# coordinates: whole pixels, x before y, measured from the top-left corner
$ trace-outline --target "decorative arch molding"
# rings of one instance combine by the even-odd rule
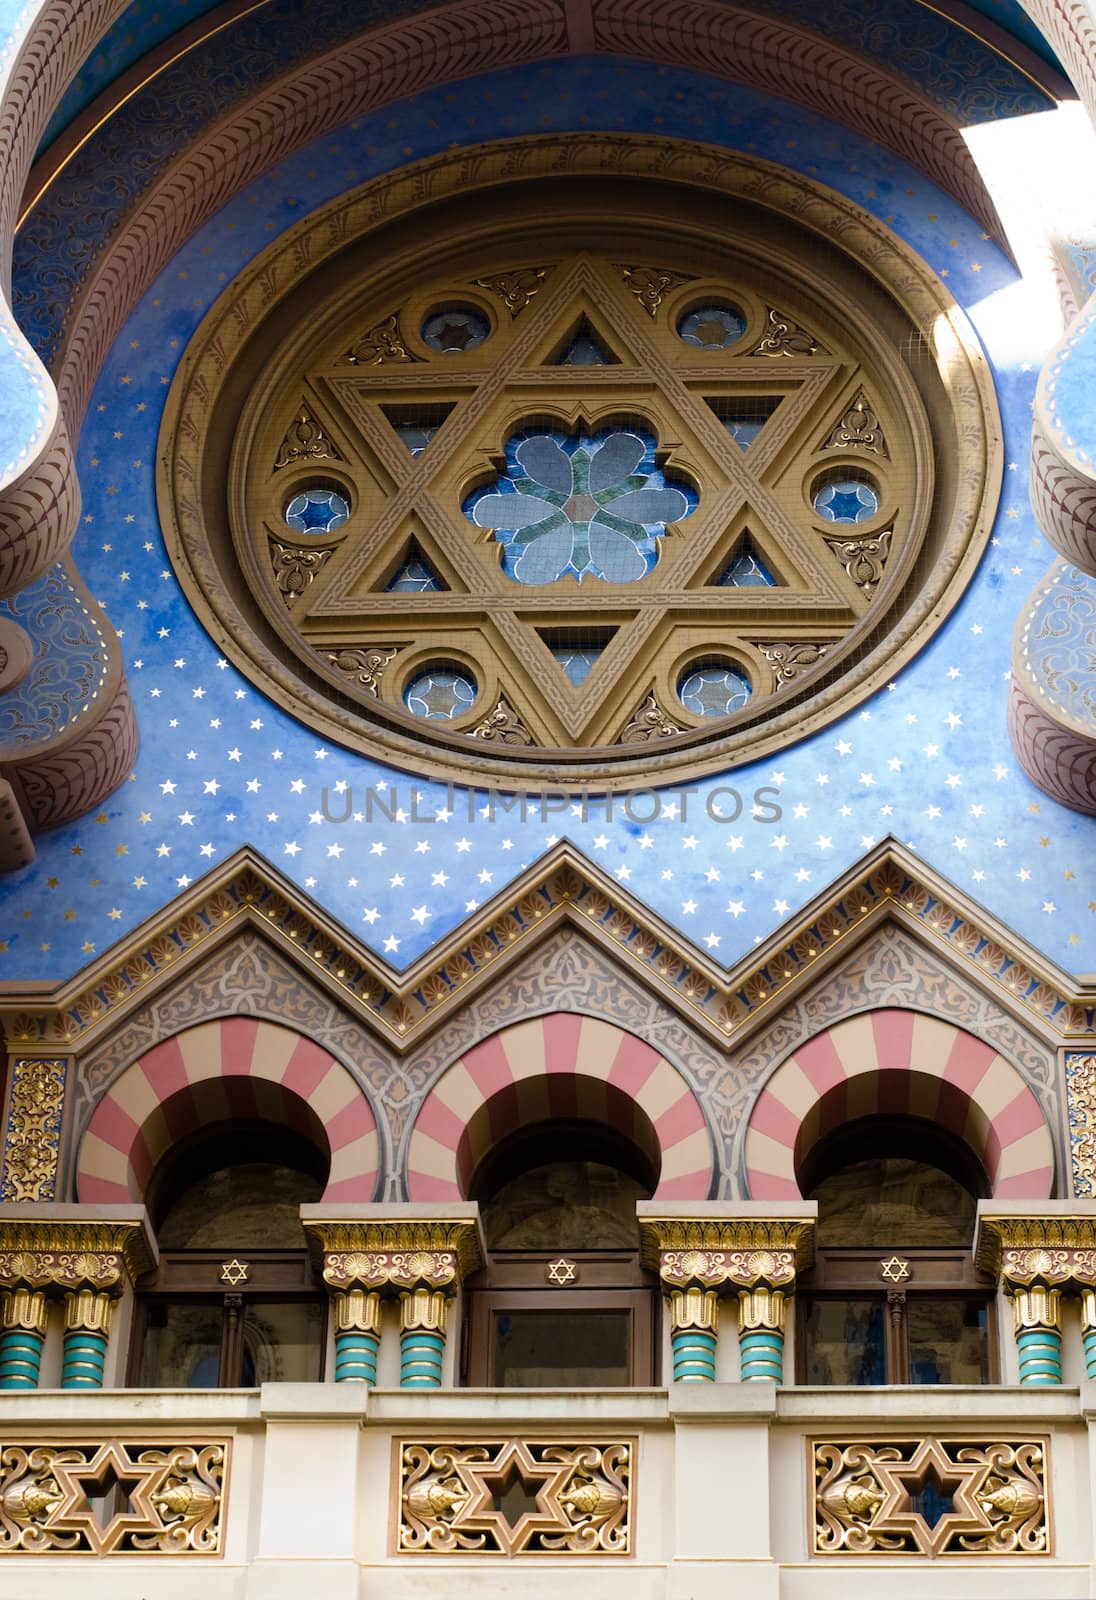
[[[317,1043],[293,1029],[251,1017],[237,1016],[204,1022],[162,1041],[133,1061],[98,1102],[79,1147],[76,1169],[76,1197],[83,1203],[125,1202],[143,1198],[156,1165],[173,1143],[211,1123],[248,1118],[270,1119],[324,1138],[331,1162],[323,1201],[370,1202],[375,1196],[378,1172],[378,1126],[368,1099],[343,1065]]]
[[[653,1126],[661,1169],[655,1199],[703,1200],[711,1193],[713,1173],[713,1151],[705,1117],[697,1097],[673,1065],[640,1037],[601,1019],[568,1012],[553,1012],[514,1024],[476,1043],[456,1060],[428,1094],[414,1122],[408,1146],[406,1187],[411,1200],[448,1200],[462,1198],[475,1167],[491,1147],[521,1126],[551,1118],[588,1115],[608,1123],[630,1139],[635,1137],[634,1106]]]
[[[990,1180],[994,1198],[1047,1199],[1054,1183],[1054,1142],[1037,1099],[1013,1065],[983,1040],[937,1017],[904,1009],[882,1008],[851,1017],[813,1036],[782,1062],[759,1095],[751,1113],[745,1137],[746,1181],[751,1198],[765,1200],[800,1198],[796,1172],[805,1152],[843,1123],[876,1114],[907,1114],[933,1122],[960,1137],[979,1159]]]

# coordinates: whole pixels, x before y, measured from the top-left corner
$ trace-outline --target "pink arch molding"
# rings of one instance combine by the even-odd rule
[[[80,1144],[77,1168],[77,1191],[80,1202],[126,1202],[142,1198],[156,1164],[172,1143],[205,1125],[234,1118],[263,1118],[322,1131],[330,1151],[331,1165],[323,1200],[372,1201],[377,1184],[378,1144],[375,1117],[363,1092],[344,1066],[318,1044],[287,1027],[249,1017],[233,1017],[199,1024],[156,1046],[130,1064],[99,1102]]]
[[[603,1020],[570,1013],[553,1013],[510,1026],[476,1044],[450,1066],[426,1099],[415,1121],[409,1144],[407,1186],[411,1200],[459,1199],[464,1191],[460,1178],[473,1170],[490,1145],[518,1126],[552,1118],[599,1113],[602,1121],[618,1126],[623,1106],[636,1105],[653,1126],[658,1144],[660,1176],[656,1199],[704,1199],[709,1195],[713,1173],[713,1150],[705,1119],[696,1097],[674,1066],[646,1042]],[[607,1086],[597,1107],[592,1102],[599,1085]],[[631,1121],[618,1130],[631,1136]]]
[[[995,1198],[1046,1199],[1052,1192],[1054,1172],[1053,1140],[1037,1099],[1010,1062],[973,1035],[938,1018],[907,1010],[880,1009],[852,1017],[809,1039],[780,1065],[758,1097],[746,1128],[745,1155],[747,1186],[752,1199],[799,1199],[796,1171],[807,1149],[845,1122],[874,1114],[911,1114],[936,1123],[962,1138],[983,1163]]]

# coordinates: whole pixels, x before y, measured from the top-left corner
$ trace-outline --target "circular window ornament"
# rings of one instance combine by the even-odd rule
[[[183,589],[223,649],[262,689],[328,738],[453,781],[625,788],[657,763],[666,783],[720,771],[798,740],[850,710],[919,650],[964,591],[991,526],[1001,474],[1000,432],[987,363],[945,286],[884,226],[811,180],[723,150],[655,138],[574,135],[499,142],[393,174],[317,210],[243,270],[197,331],[170,391],[159,449],[160,518]],[[912,338],[937,356],[911,370],[901,354]],[[318,476],[287,490],[285,477],[314,465]],[[455,360],[476,349],[455,386]],[[327,461],[340,486],[321,482]]]
[[[443,307],[427,317],[421,329],[422,342],[432,350],[445,355],[462,354],[483,344],[490,334],[490,324],[487,318],[473,306],[452,305]]]
[[[738,307],[728,302],[714,302],[704,304],[682,315],[677,322],[677,334],[686,343],[705,350],[722,350],[738,343],[746,330],[746,317]]]
[[[698,717],[728,717],[743,709],[749,701],[752,689],[749,679],[729,662],[717,660],[694,664],[681,675],[678,685],[678,696],[686,711]]]
[[[816,479],[812,491],[812,504],[819,516],[831,523],[861,523],[876,516],[880,508],[880,495],[878,485],[865,473],[840,470],[828,472]]]
[[[349,519],[350,509],[347,500],[336,491],[320,486],[310,486],[292,496],[285,508],[284,521],[291,531],[299,535],[310,536],[332,533]]]
[[[444,662],[431,663],[415,674],[404,690],[404,702],[413,716],[431,720],[451,721],[464,715],[472,709],[477,697],[477,686],[473,677],[464,669]]]

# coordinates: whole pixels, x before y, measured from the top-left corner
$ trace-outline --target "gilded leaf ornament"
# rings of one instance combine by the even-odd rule
[[[857,448],[889,459],[890,454],[883,429],[875,411],[869,402],[864,391],[860,390],[849,408],[835,425],[822,445],[822,449],[840,449]]]
[[[644,700],[622,732],[620,739],[620,744],[637,744],[663,737],[669,737],[682,731],[681,726],[673,722],[661,708],[652,692]]]
[[[515,318],[525,309],[541,287],[550,269],[546,267],[528,267],[474,279],[476,286],[486,289],[500,297],[511,317]]]
[[[409,351],[403,339],[398,312],[394,312],[376,324],[359,338],[345,353],[342,358],[343,363],[353,366],[372,366],[390,363],[411,363],[420,359]]]
[[[766,314],[765,334],[753,351],[753,355],[778,356],[800,358],[826,352],[818,338],[790,316],[770,306]]]
[[[376,646],[371,648],[345,647],[326,652],[327,658],[336,668],[375,697],[379,692],[384,669],[397,655],[397,646]]]
[[[271,538],[269,542],[271,563],[276,585],[287,606],[291,608],[312,583],[334,553],[335,546],[303,549],[286,545]]]
[[[882,577],[890,551],[893,530],[887,529],[877,535],[847,538],[826,534],[826,541],[852,581],[870,598]]]
[[[653,318],[657,315],[665,295],[674,288],[692,280],[688,276],[668,270],[635,265],[617,264],[617,269],[642,308]]]
[[[328,459],[343,460],[342,455],[307,405],[303,405],[288,427],[275,459],[274,468],[278,470],[305,459]]]
[[[17,1059],[12,1066],[11,1084],[0,1172],[0,1200],[22,1202],[55,1199],[60,1134],[66,1082],[66,1062],[58,1059]]]

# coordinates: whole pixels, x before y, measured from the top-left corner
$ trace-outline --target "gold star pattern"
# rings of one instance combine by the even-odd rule
[[[932,1555],[939,1554],[955,1534],[991,1530],[993,1524],[977,1498],[992,1470],[990,1459],[967,1462],[951,1462],[937,1439],[925,1439],[906,1462],[887,1462],[879,1453],[873,1466],[886,1495],[871,1526],[874,1533],[911,1535],[919,1548]],[[913,1509],[913,1500],[931,1485],[953,1506],[931,1526],[921,1512]]]
[[[521,1548],[538,1532],[557,1532],[569,1523],[558,1497],[574,1470],[570,1462],[537,1462],[526,1445],[520,1441],[510,1441],[489,1462],[457,1461],[456,1469],[471,1497],[461,1517],[461,1531],[482,1531],[496,1540],[501,1551],[507,1555]],[[535,1509],[522,1511],[513,1521],[499,1503],[519,1487],[534,1499]]]
[[[247,1281],[249,1268],[249,1264],[243,1263],[237,1257],[222,1264],[220,1275],[222,1281],[234,1287],[240,1283]]]
[[[153,1497],[162,1487],[171,1469],[168,1456],[160,1464],[136,1463],[116,1440],[102,1444],[89,1459],[65,1460],[67,1452],[59,1453],[52,1468],[62,1499],[50,1521],[52,1529],[76,1532],[84,1538],[95,1555],[103,1555],[116,1548],[127,1533],[162,1528],[162,1521],[153,1503]],[[108,1517],[99,1515],[93,1501],[103,1498],[116,1485],[124,1496],[124,1507]]]
[[[896,1255],[892,1255],[892,1257],[880,1263],[881,1276],[884,1280],[894,1283],[899,1283],[911,1278],[910,1262]]]
[[[577,1280],[577,1272],[575,1264],[561,1257],[558,1261],[549,1264],[547,1271],[548,1280],[559,1287]]]

